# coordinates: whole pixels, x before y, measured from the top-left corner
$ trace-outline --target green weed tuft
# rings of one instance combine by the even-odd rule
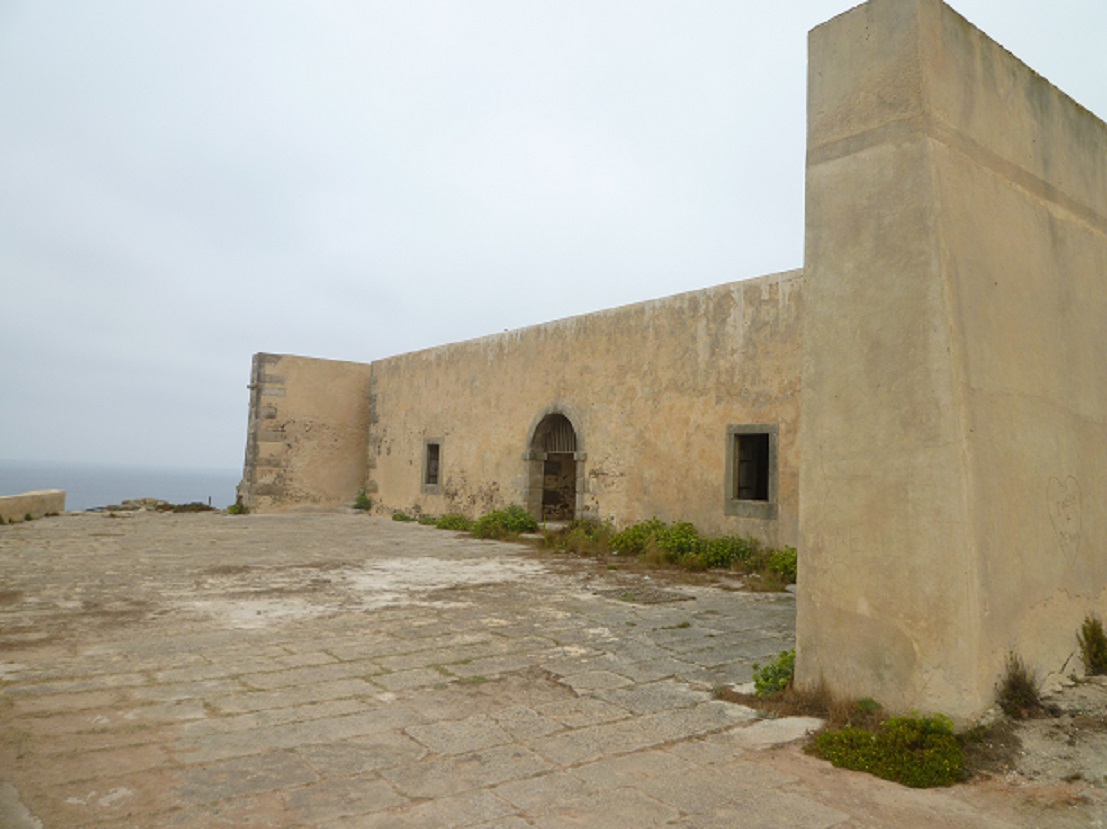
[[[563,529],[554,531],[548,530],[543,533],[543,545],[558,551],[586,555],[605,556],[611,551],[610,543],[614,532],[610,525],[593,519],[576,519]]]
[[[1081,629],[1077,636],[1086,672],[1091,675],[1100,675],[1107,674],[1107,639],[1102,622],[1095,614],[1089,614],[1085,618]]]
[[[781,652],[774,661],[763,668],[758,664],[754,664],[753,678],[756,696],[762,698],[783,692],[792,686],[794,680],[795,664],[795,649]]]
[[[543,546],[562,552],[600,556],[613,555],[636,560],[648,566],[674,566],[689,570],[730,569],[750,576],[746,587],[758,591],[780,591],[796,580],[797,556],[795,548],[767,549],[756,538],[739,536],[702,536],[691,522],[666,523],[656,517],[630,525],[617,532],[608,524],[593,520],[578,520],[563,529],[544,532]]]
[[[786,547],[770,552],[767,566],[769,571],[777,575],[787,584],[795,584],[797,576],[797,550],[792,547]]]
[[[1009,653],[1007,658],[1005,672],[997,691],[997,702],[1006,715],[1013,718],[1024,719],[1038,715],[1043,709],[1036,676],[1016,653]]]
[[[371,510],[373,505],[372,499],[366,494],[366,490],[363,488],[358,491],[353,504],[355,509],[365,511]]]
[[[471,533],[478,538],[495,539],[509,538],[524,533],[536,532],[538,528],[536,520],[522,507],[514,504],[500,510],[496,510],[481,516],[472,524]]]
[[[610,541],[611,549],[621,555],[640,556],[647,552],[651,542],[656,542],[657,537],[667,529],[666,523],[654,518],[649,520],[636,523],[615,534]]]
[[[439,517],[434,525],[439,529],[466,532],[470,531],[472,525],[472,521],[462,514],[456,513],[448,513]]]

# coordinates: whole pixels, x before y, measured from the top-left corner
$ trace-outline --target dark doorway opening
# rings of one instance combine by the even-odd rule
[[[564,414],[554,413],[545,416],[535,428],[529,449],[529,475],[528,510],[541,521],[569,521],[576,517],[579,488],[578,479],[580,464],[578,459],[577,436],[572,424]]]

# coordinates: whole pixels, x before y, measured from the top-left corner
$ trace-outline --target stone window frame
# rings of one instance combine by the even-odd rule
[[[433,437],[424,439],[424,448],[421,475],[422,491],[427,494],[439,494],[442,477],[443,438],[439,437]],[[436,447],[436,459],[435,478],[433,482],[430,481],[431,473],[431,446]]]
[[[724,490],[724,513],[729,516],[765,519],[776,519],[778,515],[778,426],[774,424],[730,424],[726,430]],[[767,468],[768,480],[768,500],[741,499],[737,498],[736,461],[741,435],[767,434],[769,448]]]

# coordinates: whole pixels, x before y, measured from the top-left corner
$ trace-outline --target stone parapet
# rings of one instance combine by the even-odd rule
[[[35,491],[9,496],[0,496],[0,523],[15,523],[24,521],[29,515],[31,519],[38,519],[48,515],[56,515],[64,511],[66,494],[64,490],[51,489]]]

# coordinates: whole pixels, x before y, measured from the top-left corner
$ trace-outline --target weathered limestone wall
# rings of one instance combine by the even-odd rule
[[[244,476],[238,491],[243,504],[252,511],[269,512],[288,510],[325,509],[352,503],[359,489],[365,485],[370,365],[283,355],[261,353],[254,355]]]
[[[40,490],[9,496],[0,496],[0,525],[13,522],[18,523],[24,521],[28,514],[36,520],[48,515],[64,513],[66,494],[64,490]]]
[[[514,502],[526,505],[535,480],[530,457],[531,437],[543,415],[557,411],[568,417],[577,432],[577,513],[625,523],[654,516],[667,520],[690,520],[707,532],[751,533],[774,543],[794,543],[797,531],[797,463],[796,424],[799,402],[801,276],[798,271],[739,282],[382,360],[373,364],[372,419],[369,456],[371,491],[381,509],[476,514]],[[732,424],[775,424],[778,428],[777,519],[728,515],[724,511],[727,427]],[[440,443],[441,480],[438,487],[423,486],[424,447],[428,441]]]
[[[941,710],[963,720],[989,706],[1008,651],[1017,652],[1044,676],[1080,670],[1074,634],[1086,612],[1107,608],[1107,376],[1101,356],[1107,352],[1107,127],[937,0],[872,0],[811,32],[810,44],[803,386],[797,680],[804,685],[825,681],[837,692],[874,697],[893,709]]]
[[[936,146],[934,167],[941,206],[940,242],[954,313],[950,324],[961,349],[960,384],[964,390],[963,428],[967,437],[973,544],[978,552],[980,645],[975,678],[982,695],[989,696],[1008,651],[1017,651],[1048,678],[1083,670],[1074,634],[1089,610],[1107,616],[1107,319],[1107,125],[947,9],[932,37],[939,40],[947,59],[933,65],[929,85],[933,117],[951,125],[950,135]]]

